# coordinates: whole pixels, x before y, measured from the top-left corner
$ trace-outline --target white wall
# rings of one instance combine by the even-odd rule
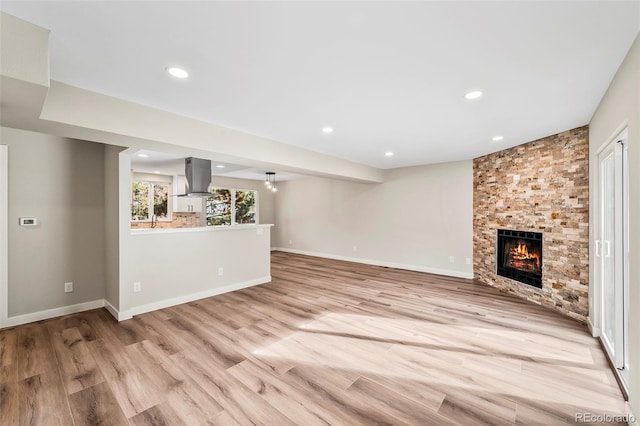
[[[0,75],[23,80],[27,82],[47,87],[49,86],[49,31],[13,16],[0,11],[0,50],[2,58],[0,62]]]
[[[276,198],[276,224],[274,246],[289,250],[355,259],[365,262],[472,278],[472,266],[465,261],[472,258],[473,171],[471,160],[439,164],[386,170],[382,184],[366,184],[319,178],[309,178],[281,183]],[[448,259],[454,257],[453,263]]]
[[[626,124],[629,132],[629,202],[630,228],[629,232],[630,292],[630,311],[629,324],[630,346],[630,404],[635,415],[640,417],[640,240],[640,199],[640,36],[638,36],[604,96],[589,125],[590,151],[590,229],[594,230],[593,209],[596,204],[598,178],[597,173],[597,150],[612,137]],[[594,240],[591,234],[590,243],[590,310],[589,314],[591,321],[597,317],[593,304],[594,284]]]
[[[104,299],[104,244],[104,152],[103,145],[3,127],[0,130],[0,143],[8,145],[9,163],[9,193],[8,318]],[[40,223],[35,227],[19,227],[19,217],[35,217]],[[64,282],[74,282],[73,293],[64,293]]]
[[[121,317],[126,318],[136,314],[245,287],[270,281],[270,226],[241,225],[216,229],[147,230],[136,231],[127,238],[128,256],[121,259],[121,264],[126,262],[126,273],[120,286],[120,305]],[[141,282],[142,292],[133,292],[133,282]],[[223,268],[223,276],[219,276],[219,268]]]

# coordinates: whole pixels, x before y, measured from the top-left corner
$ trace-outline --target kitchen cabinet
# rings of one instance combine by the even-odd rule
[[[177,207],[176,212],[194,212],[201,213],[203,205],[202,198],[198,197],[178,197],[177,203]]]
[[[173,210],[175,212],[187,212],[202,213],[204,204],[203,202],[203,198],[199,197],[179,197],[174,197]],[[174,194],[178,195],[187,193],[186,184],[186,179],[184,175],[174,175]]]

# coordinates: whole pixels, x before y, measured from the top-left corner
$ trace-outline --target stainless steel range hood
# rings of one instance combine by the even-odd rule
[[[200,197],[207,197],[211,196],[210,189],[212,173],[211,164],[211,160],[190,157],[185,159],[186,193],[184,194],[180,194],[177,196]]]

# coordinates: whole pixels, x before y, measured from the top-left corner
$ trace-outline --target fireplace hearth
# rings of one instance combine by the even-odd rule
[[[496,262],[498,275],[518,281],[542,289],[542,233],[513,230],[507,230],[499,229],[497,232],[497,241]]]

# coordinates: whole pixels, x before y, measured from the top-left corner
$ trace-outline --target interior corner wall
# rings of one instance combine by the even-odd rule
[[[103,195],[104,179],[103,147],[99,144],[3,127],[0,132],[2,144],[8,145],[9,161],[9,189],[8,318],[20,316],[104,299],[104,199]],[[37,219],[37,226],[29,227],[19,226],[20,217],[33,217]],[[64,293],[64,282],[73,282],[74,290],[70,293]]]
[[[640,34],[636,39],[594,114],[589,126],[591,175],[590,191],[593,196],[597,196],[597,151],[627,125],[628,132],[629,198],[629,286],[629,334],[630,338],[629,357],[629,389],[630,405],[637,420],[640,415],[640,337],[640,275],[640,205]],[[592,321],[596,321],[595,307],[590,303],[589,317]],[[590,239],[592,260],[595,244],[593,234]],[[590,214],[591,228],[593,229],[593,214]],[[594,288],[593,278],[589,285]],[[589,276],[593,277],[593,271]]]
[[[104,145],[104,188],[105,242],[105,300],[117,310],[119,309],[120,280],[119,249],[120,240],[119,223],[120,210],[119,193],[119,154],[125,148],[109,145]]]
[[[472,161],[463,161],[385,170],[383,184],[368,184],[313,177],[283,182],[276,196],[276,217],[274,233],[274,247],[295,252],[468,278],[472,277],[472,174]]]

